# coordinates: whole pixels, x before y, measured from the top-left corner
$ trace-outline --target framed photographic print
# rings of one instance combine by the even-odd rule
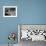
[[[3,6],[3,17],[17,17],[17,6]]]
[[[38,41],[46,41],[46,25],[42,24],[44,25],[40,24],[42,25],[36,24],[22,24],[18,25],[18,39],[19,37],[18,41],[20,42],[21,40],[25,40]]]

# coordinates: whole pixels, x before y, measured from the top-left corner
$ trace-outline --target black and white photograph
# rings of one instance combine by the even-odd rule
[[[17,6],[3,6],[3,17],[17,17]]]
[[[18,26],[18,37],[19,39],[18,40],[20,44],[20,46],[30,46],[31,46],[33,42],[33,44],[36,43],[40,42],[39,43],[41,42],[45,42],[46,40],[46,25],[37,25],[25,24],[21,24],[19,25]],[[27,44],[28,44],[29,45],[27,45]]]

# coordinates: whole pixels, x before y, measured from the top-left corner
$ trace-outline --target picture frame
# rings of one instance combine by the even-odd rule
[[[28,34],[29,36],[32,36],[27,39],[25,40],[37,41],[46,41],[46,24],[18,24],[18,42],[21,42],[19,41],[26,39],[23,37],[23,39],[20,38],[23,36],[25,36],[26,35],[22,35],[21,31],[27,31],[28,29]],[[31,34],[32,31],[34,33]],[[35,33],[35,31],[36,31],[36,32]],[[29,34],[30,32],[30,35]],[[36,36],[37,36],[37,37],[36,38]],[[39,38],[38,39],[38,37],[39,37]]]
[[[17,17],[17,6],[3,6],[3,17]]]

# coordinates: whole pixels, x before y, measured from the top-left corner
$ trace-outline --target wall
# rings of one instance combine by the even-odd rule
[[[12,32],[10,31],[15,32],[16,32],[17,35],[18,30],[17,29],[17,25],[20,24],[46,24],[46,0],[0,0],[0,44],[7,44],[8,42],[7,35],[8,37],[9,32]],[[8,6],[12,5],[10,6],[15,5],[17,5],[18,9],[17,15],[19,16],[16,18],[11,18],[13,17],[9,18],[4,18],[3,15],[3,8],[4,4],[5,6],[9,5]],[[16,44],[18,42],[16,39]]]
[[[18,0],[0,0],[0,44],[7,44],[9,42],[8,38],[8,34],[11,32],[16,32],[16,36],[18,34],[17,31],[18,33],[17,28],[18,18],[12,17],[14,18],[10,17],[12,18],[5,17],[7,18],[3,17],[3,6],[13,6],[17,5],[18,7]],[[18,42],[17,38],[18,39],[17,37],[15,42],[18,43]]]

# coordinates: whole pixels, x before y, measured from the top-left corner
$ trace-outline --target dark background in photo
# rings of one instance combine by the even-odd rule
[[[5,8],[5,16],[12,16],[10,15],[14,16],[15,14],[16,8]]]

